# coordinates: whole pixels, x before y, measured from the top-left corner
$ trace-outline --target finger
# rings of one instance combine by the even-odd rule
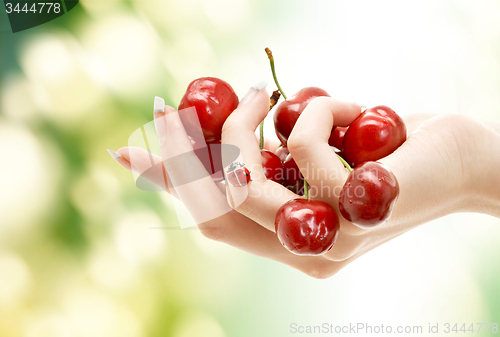
[[[251,87],[236,110],[229,116],[224,124],[222,136],[222,143],[234,145],[239,149],[241,158],[247,169],[251,170],[251,177],[253,181],[265,181],[264,172],[261,163],[261,156],[258,141],[255,134],[255,130],[268,113],[269,107],[269,98],[266,90],[264,88],[268,84],[262,81]],[[225,166],[230,164],[227,159],[227,151],[223,151],[222,155]]]
[[[240,151],[240,162],[244,162],[246,167],[251,171],[251,182],[244,186],[234,186],[229,183],[227,189],[227,199],[232,208],[270,230],[275,232],[274,221],[277,210],[289,200],[297,197],[296,195],[277,183],[266,180],[262,167],[260,150],[254,132],[258,125],[265,117],[269,109],[269,98],[267,92],[262,89],[251,88],[238,108],[230,116],[226,121],[222,134],[222,144],[234,144]],[[247,99],[250,95],[253,99]]]
[[[177,193],[175,192],[175,188],[169,188],[172,184],[167,183],[169,177],[164,167],[163,162],[160,156],[151,153],[139,147],[124,147],[119,149],[116,153],[119,159],[115,159],[120,165],[130,171],[138,174],[143,178],[169,193],[178,199]],[[222,193],[225,193],[226,187],[223,182],[217,182],[216,185]]]
[[[112,157],[115,161],[123,167],[130,171],[136,172],[132,166],[128,158],[124,158],[124,153],[122,149],[117,150],[119,151],[122,150],[122,152],[121,153],[113,151],[114,150],[107,149],[108,152]]]
[[[119,164],[128,170],[138,174],[143,178],[161,188],[176,197],[175,189],[169,187],[167,181],[168,177],[165,172],[162,163],[162,158],[139,147],[122,147],[116,153],[120,156],[116,160]]]
[[[414,114],[410,114],[402,116],[404,120],[408,135],[412,134],[423,122],[435,116],[436,116],[436,114],[428,113],[412,113]]]
[[[169,178],[170,187],[175,187],[177,194],[189,211],[196,223],[199,224],[217,218],[232,210],[227,203],[225,195],[218,188],[193,150],[191,142],[180,120],[179,113],[170,107],[165,106],[162,112],[160,108],[155,107],[154,119],[156,131],[158,135],[162,158],[165,168]],[[186,111],[181,112],[187,114],[191,113],[196,114],[196,110]]]
[[[249,172],[251,183],[265,182],[266,180],[261,162],[261,156],[259,146],[255,133],[256,128],[268,113],[269,105],[269,97],[264,87],[268,84],[264,82],[259,82],[250,89],[241,101],[238,107],[227,119],[224,124],[222,132],[222,140],[223,148],[222,155],[224,170],[226,175],[227,187],[227,199],[232,208],[235,209],[247,200],[249,188],[245,175],[235,175],[240,172],[231,173],[234,177],[228,175],[228,170],[231,166],[233,161],[244,165]],[[227,147],[229,144],[234,146],[239,153],[236,157]],[[232,158],[237,157],[236,161]],[[235,187],[232,183],[236,183]]]
[[[310,194],[312,198],[328,202],[338,209],[337,203],[340,190],[349,174],[335,153],[327,143],[333,126],[347,126],[358,117],[361,112],[361,107],[357,104],[340,101],[329,97],[319,97],[310,102],[299,117],[287,142],[289,150],[300,169],[302,174],[311,187]]]
[[[264,141],[264,149],[268,150],[274,153],[277,151],[281,144],[279,141],[274,140],[267,138],[265,138]],[[257,139],[260,140],[259,137],[258,135]]]
[[[280,185],[272,181],[266,181],[264,182],[253,182],[248,185],[247,193],[245,199],[241,201],[238,188],[227,189],[227,198],[232,208],[241,214],[251,219],[266,228],[270,231],[275,232],[275,221],[276,215],[280,207],[290,200],[298,198],[302,198]]]

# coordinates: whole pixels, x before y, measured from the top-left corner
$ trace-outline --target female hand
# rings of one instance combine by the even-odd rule
[[[483,124],[465,117],[452,115],[437,116],[426,114],[411,115],[404,118],[408,131],[409,138],[397,151],[380,161],[392,170],[400,183],[400,195],[390,220],[379,227],[368,230],[359,229],[339,216],[341,221],[339,237],[332,250],[320,257],[303,257],[294,255],[283,249],[274,232],[274,219],[277,209],[288,200],[299,197],[274,182],[265,180],[260,162],[260,154],[254,131],[262,119],[266,116],[269,102],[265,90],[251,89],[249,93],[254,95],[251,100],[237,109],[226,121],[223,132],[223,143],[236,145],[241,151],[241,160],[252,173],[252,182],[245,187],[227,187],[227,199],[232,210],[228,209],[222,186],[216,189],[210,178],[193,182],[190,190],[179,197],[195,215],[202,208],[228,210],[224,215],[205,221],[201,218],[198,222],[202,233],[209,238],[225,242],[260,256],[267,257],[289,265],[317,278],[325,278],[334,274],[353,260],[381,244],[423,223],[447,214],[460,211],[480,211],[499,216],[500,203],[498,193],[500,183],[497,174],[493,175],[488,183],[482,183],[474,173],[475,163],[483,158],[490,158],[491,167],[498,167],[500,159],[491,155],[500,142],[498,134]],[[349,175],[327,143],[332,126],[347,126],[361,113],[360,106],[324,97],[312,101],[301,115],[288,142],[288,148],[311,187],[310,193],[313,198],[327,202],[338,212],[338,193]],[[187,137],[180,126],[169,133],[161,129],[156,122],[159,139],[167,133],[162,149],[163,160],[172,158],[171,144]],[[176,112],[170,108],[165,108],[170,121],[166,121],[166,128],[175,124]],[[118,151],[123,156],[119,162],[126,167],[127,151],[141,151],[136,149],[125,148]],[[207,198],[191,200],[193,193],[211,196]],[[166,170],[170,176],[176,175],[175,166]],[[181,148],[189,152],[189,145],[185,141]],[[482,174],[488,176],[489,171],[483,168]]]

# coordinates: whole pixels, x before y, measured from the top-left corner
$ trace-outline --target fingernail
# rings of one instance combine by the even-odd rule
[[[108,149],[107,150],[114,160],[116,160],[116,161],[122,158],[122,156],[118,153],[112,150]]]
[[[355,105],[356,103],[359,107],[360,106],[362,112],[367,109],[367,105],[361,103],[355,102]]]
[[[252,85],[240,102],[240,106],[244,105],[251,101],[257,93],[259,91],[263,89],[267,86],[267,82],[263,80],[261,80]]]
[[[267,81],[263,80],[261,80],[257,82],[252,85],[251,88],[258,90],[260,90],[264,89],[267,85],[268,84]]]
[[[154,113],[163,113],[165,109],[165,102],[163,98],[156,96],[155,95],[154,104]]]

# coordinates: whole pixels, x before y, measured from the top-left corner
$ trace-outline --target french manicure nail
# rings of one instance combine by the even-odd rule
[[[108,149],[107,150],[114,160],[116,160],[116,161],[122,158],[122,156],[118,153],[112,150]]]
[[[252,100],[257,93],[257,92],[261,90],[267,86],[267,82],[263,80],[261,80],[252,85],[240,102],[239,106],[246,104]]]
[[[163,113],[165,109],[165,102],[163,98],[156,96],[155,95],[154,104],[154,113]]]
[[[251,88],[253,88],[257,90],[261,90],[265,88],[267,85],[268,84],[267,81],[263,80],[261,80],[257,82],[252,85]]]
[[[367,109],[367,105],[365,104],[360,103],[356,102],[354,103],[357,104],[359,106],[360,106],[362,112]]]

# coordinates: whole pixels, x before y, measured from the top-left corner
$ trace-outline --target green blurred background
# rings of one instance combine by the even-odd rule
[[[289,324],[306,325],[364,323],[375,325],[422,325],[426,336],[428,324],[462,323],[500,322],[499,219],[477,214],[457,214],[428,223],[360,258],[331,279],[316,281],[292,269],[203,238],[197,229],[156,229],[179,226],[172,200],[166,194],[136,189],[132,174],[117,165],[106,151],[127,145],[129,135],[152,119],[153,96],[158,95],[176,107],[189,81],[202,76],[217,76],[229,82],[241,98],[254,81],[266,79],[274,91],[264,47],[270,47],[274,52],[281,84],[288,95],[309,84],[322,87],[335,97],[368,105],[386,104],[402,115],[416,112],[457,113],[500,123],[500,1],[379,1],[149,0],[107,1],[85,0],[62,18],[20,33],[10,34],[2,6],[0,41],[1,84],[0,139],[0,337],[138,337],[143,336],[212,337],[294,336]],[[269,117],[265,135],[275,137]]]

